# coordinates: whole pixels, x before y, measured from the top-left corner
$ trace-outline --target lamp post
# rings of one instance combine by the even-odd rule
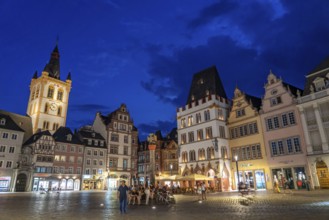
[[[170,164],[170,174],[172,177],[172,174],[173,164]]]
[[[237,174],[238,182],[237,187],[238,185],[238,189],[239,191],[239,186],[240,180],[239,176],[238,163],[238,157],[236,154],[234,157],[236,162],[236,166]]]

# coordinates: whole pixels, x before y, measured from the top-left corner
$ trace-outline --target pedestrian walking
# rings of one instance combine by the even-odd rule
[[[145,188],[144,194],[145,192],[146,199],[146,203],[144,204],[148,205],[150,194],[150,190],[148,186]]]
[[[274,192],[280,193],[279,185],[278,178],[277,180],[276,176],[274,176]]]
[[[122,182],[121,180],[121,184],[119,188],[118,187],[117,198],[119,199],[120,205],[120,210],[121,214],[127,212],[127,204],[128,192],[129,190],[125,183],[124,179]]]
[[[207,200],[206,195],[206,188],[205,183],[204,181],[201,185],[202,196],[202,200]]]

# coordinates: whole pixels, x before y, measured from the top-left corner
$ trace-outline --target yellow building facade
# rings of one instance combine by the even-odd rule
[[[229,142],[232,165],[231,163],[232,175],[232,188],[237,189],[238,182],[242,182],[250,187],[250,189],[260,190],[273,189],[272,184],[270,181],[270,170],[267,161],[267,154],[264,142],[262,125],[259,113],[261,105],[261,99],[242,93],[237,87],[234,92],[234,97],[232,101],[232,107],[228,118]]]

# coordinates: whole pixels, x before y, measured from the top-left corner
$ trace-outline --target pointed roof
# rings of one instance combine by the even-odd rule
[[[37,79],[39,77],[37,76],[38,74],[36,70],[32,78],[35,79]]]
[[[322,70],[327,69],[329,68],[329,56],[321,62],[314,70],[313,68],[313,72],[312,70],[308,75],[310,75],[316,72],[318,72]]]
[[[71,80],[71,72],[69,72],[67,77],[66,80]]]
[[[80,140],[78,136],[72,132],[70,128],[65,127],[61,126],[60,128],[56,130],[56,131],[53,135],[54,138],[56,142],[69,143],[75,144],[79,144],[81,145],[83,144]],[[70,135],[71,135],[71,139],[67,137]]]
[[[32,126],[32,122],[31,117],[30,117],[26,115],[20,115],[15,113],[9,112],[2,110],[0,110],[0,114],[6,115],[10,117],[18,127],[24,131],[24,137],[23,142],[24,142],[32,136],[33,132]]]
[[[36,142],[38,140],[43,136],[52,136],[50,132],[48,130],[44,130],[46,131],[43,131],[36,133],[29,138],[23,145],[26,146],[24,145],[29,145]]]
[[[246,94],[244,94],[246,99],[249,103],[251,103],[254,108],[257,108],[257,110],[260,110],[262,104],[262,100],[260,98]]]
[[[306,76],[306,80],[304,88],[303,96],[309,95],[311,92],[311,87],[315,85],[313,83],[315,79],[319,77],[322,78],[327,79],[327,75],[329,71],[323,71],[329,69],[329,57],[328,57],[322,61],[315,69]]]
[[[49,62],[46,65],[43,71],[48,72],[50,77],[57,78],[55,79],[60,79],[60,61],[59,59],[60,57],[59,53],[58,46],[57,43],[52,53],[51,54]]]
[[[0,113],[0,121],[5,123],[0,123],[0,128],[3,129],[17,131],[24,132],[24,130],[19,127],[9,115],[4,114]]]
[[[207,96],[207,94],[214,94],[226,99],[227,99],[226,93],[223,86],[222,82],[218,74],[218,72],[215,66],[210,67],[195,74],[194,74],[191,85],[189,95],[187,100],[187,104],[191,103],[194,100],[198,100],[203,98]]]

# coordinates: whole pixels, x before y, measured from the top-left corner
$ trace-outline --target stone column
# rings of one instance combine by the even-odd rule
[[[327,142],[325,133],[322,121],[317,103],[313,105],[314,110],[315,114],[318,127],[320,134],[322,144],[322,148],[323,152],[328,152],[329,148],[328,147],[328,142]]]
[[[313,151],[312,145],[311,144],[310,137],[307,124],[306,122],[306,118],[303,107],[299,107],[299,110],[302,124],[304,136],[305,137],[306,147],[307,153],[312,153]]]
[[[149,143],[148,147],[150,154],[150,173],[149,171],[150,175],[149,177],[150,179],[150,183],[154,185],[155,185],[155,154],[156,144],[150,143]]]

